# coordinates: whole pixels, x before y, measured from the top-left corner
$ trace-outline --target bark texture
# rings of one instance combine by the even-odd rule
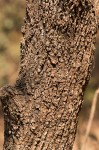
[[[93,9],[92,3],[88,0],[26,0],[26,14],[24,22],[25,22],[22,28],[23,38],[21,44],[21,56],[20,71],[15,86],[7,86],[1,89],[0,94],[0,98],[2,102],[4,114],[5,129],[5,133],[4,150],[72,150],[75,137],[78,118],[79,112],[81,108],[83,100],[83,96],[84,90],[90,78],[90,75],[92,70],[95,47],[96,27],[96,22],[95,15]]]
[[[91,0],[94,6],[94,9],[97,21],[98,29],[99,27],[99,0]]]

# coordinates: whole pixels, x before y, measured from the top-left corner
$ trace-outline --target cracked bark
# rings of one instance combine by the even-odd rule
[[[94,14],[92,3],[88,0],[26,0],[26,15],[24,21],[24,25],[22,28],[23,39],[20,45],[21,50],[21,54],[20,67],[19,75],[14,86],[6,86],[0,90],[0,98],[2,103],[4,114],[5,133],[4,134],[5,137],[4,142],[4,150],[72,150],[75,137],[79,113],[82,105],[83,99],[83,94],[86,86],[90,78],[90,76],[93,66],[93,62],[94,58],[96,31],[97,31],[95,13]]]

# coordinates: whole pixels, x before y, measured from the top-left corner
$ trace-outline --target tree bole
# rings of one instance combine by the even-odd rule
[[[26,0],[26,14],[24,22],[22,29],[23,38],[20,46],[21,48],[21,53],[20,68],[19,75],[14,86],[7,86],[2,89],[0,93],[0,98],[2,102],[4,114],[5,133],[4,150],[72,150],[75,138],[77,125],[78,121],[79,112],[81,108],[83,100],[83,96],[85,88],[89,80],[93,65],[95,46],[96,31],[97,31],[95,14],[93,10],[93,6],[89,0]]]

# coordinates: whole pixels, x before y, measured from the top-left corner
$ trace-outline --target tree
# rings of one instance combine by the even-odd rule
[[[97,31],[96,23],[96,19],[92,4],[89,0],[41,0],[26,0],[26,15],[24,21],[24,25],[22,29],[23,38],[20,45],[21,49],[21,53],[20,68],[19,75],[16,81],[15,85],[3,87],[0,91],[0,98],[2,103],[4,114],[5,135],[4,144],[4,150],[72,150],[73,145],[75,137],[78,120],[79,113],[82,105],[83,100],[83,96],[85,88],[89,80],[92,69],[94,56],[95,46],[96,31]]]

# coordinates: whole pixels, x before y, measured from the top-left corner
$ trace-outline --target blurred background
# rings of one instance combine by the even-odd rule
[[[7,84],[13,84],[15,81],[18,74],[19,65],[20,45],[20,41],[22,36],[21,33],[21,27],[23,24],[23,19],[25,15],[25,0],[15,0],[17,1],[9,0],[0,0],[0,87],[1,87]],[[96,50],[95,57],[95,69],[93,70],[92,77],[87,88],[85,92],[84,98],[84,102],[81,113],[80,112],[79,123],[77,133],[76,142],[75,140],[74,150],[80,150],[85,134],[88,121],[90,113],[93,97],[96,90],[99,86],[99,31],[97,34]],[[86,150],[99,150],[99,99],[98,97],[94,118],[89,136],[86,145]],[[2,109],[1,102],[0,104],[0,150],[2,150],[3,143],[4,139],[4,126]]]

